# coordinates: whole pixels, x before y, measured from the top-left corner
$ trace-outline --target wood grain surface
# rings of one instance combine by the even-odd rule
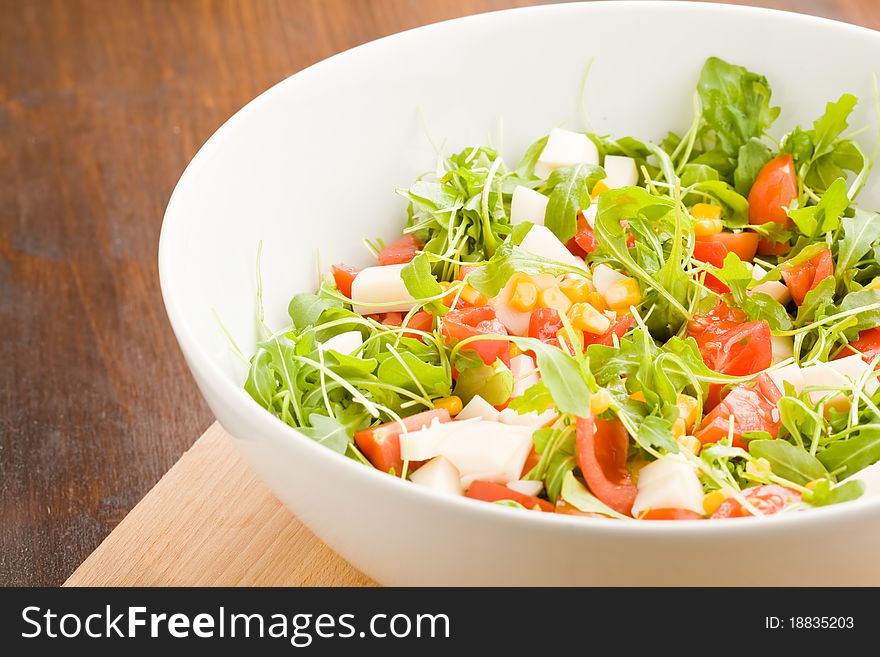
[[[184,365],[164,313],[158,286],[156,251],[162,214],[175,182],[195,151],[226,118],[266,88],[316,61],[369,40],[426,23],[474,13],[535,3],[500,0],[253,0],[249,1],[47,0],[0,0],[0,413],[0,585],[57,585],[78,565],[175,462],[212,420]],[[880,28],[880,3],[873,0],[755,1],[746,3],[801,11]]]
[[[216,423],[210,427],[67,580],[66,586],[366,586],[375,584],[323,544],[283,506],[257,477],[223,429]]]

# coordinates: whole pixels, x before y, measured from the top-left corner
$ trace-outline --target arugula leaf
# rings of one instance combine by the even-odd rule
[[[444,366],[430,364],[409,351],[397,351],[400,360],[389,352],[378,367],[377,376],[380,381],[418,393],[423,390],[428,397],[449,396],[452,385],[451,372]]]
[[[853,95],[848,93],[843,95],[835,102],[827,102],[825,113],[813,123],[812,139],[814,146],[814,156],[819,157],[833,149],[833,145],[848,126],[847,120],[859,100]]]
[[[647,446],[661,448],[670,453],[678,453],[679,449],[678,445],[672,434],[672,421],[656,416],[648,416],[640,423],[635,439],[643,448]]]
[[[844,478],[848,477],[880,460],[880,430],[872,428],[864,428],[856,436],[832,443],[817,455],[819,459],[829,471],[834,472],[843,471],[838,474],[838,478]]]
[[[872,289],[863,289],[846,295],[841,302],[839,308],[839,312],[845,312],[867,307],[876,304],[880,304],[880,290]],[[860,332],[869,329],[880,326],[880,310],[874,309],[860,312],[855,315],[855,324],[851,327]]]
[[[840,224],[841,218],[848,207],[850,203],[847,193],[846,179],[838,178],[827,189],[817,205],[789,210],[788,214],[803,235],[809,238],[815,238],[829,232],[836,231]]]
[[[410,295],[415,299],[423,299],[441,295],[444,291],[432,273],[429,257],[426,253],[420,253],[409,263],[402,268],[400,275]],[[424,307],[436,315],[444,315],[448,310],[442,302],[438,300],[427,303]]]
[[[863,481],[859,480],[848,481],[832,487],[830,481],[826,479],[820,481],[813,491],[809,501],[813,506],[825,506],[854,500],[860,497],[864,494],[866,487]]]
[[[811,290],[805,295],[804,300],[798,310],[794,325],[797,327],[804,326],[829,314],[829,310],[833,309],[834,296],[836,285],[833,277],[829,277],[820,282],[818,286]]]
[[[272,356],[269,352],[261,349],[252,358],[244,388],[257,403],[267,409],[271,409],[274,395],[278,385],[271,367]]]
[[[288,313],[292,320],[295,328],[300,331],[308,327],[316,324],[324,311],[331,308],[342,308],[343,304],[338,300],[309,293],[300,293],[293,297],[288,306]]]
[[[332,417],[312,413],[309,418],[312,427],[297,427],[299,432],[317,442],[341,454],[345,453],[351,438],[348,427]]]
[[[762,167],[773,158],[773,151],[757,138],[752,137],[739,148],[737,159],[737,165],[734,171],[734,185],[736,192],[743,196],[747,196]]]
[[[544,384],[543,380],[540,380],[531,386],[521,395],[510,401],[508,407],[520,414],[522,414],[534,411],[540,413],[554,407],[555,403],[548,387]]]
[[[559,348],[533,338],[511,337],[511,341],[525,351],[531,350],[535,353],[542,380],[549,390],[560,412],[572,414],[579,417],[587,417],[590,413],[590,401],[591,391],[584,378],[575,359]]]
[[[835,273],[838,280],[842,280],[845,275],[852,270],[862,257],[871,251],[872,246],[880,237],[880,214],[866,211],[856,208],[853,218],[845,217],[842,220],[844,235],[839,244]]]
[[[765,77],[755,74],[740,66],[733,65],[711,56],[704,64],[697,87],[702,104],[704,121],[713,132],[717,142],[716,150],[728,160],[728,170],[732,170],[740,149],[753,138],[760,138],[772,124],[778,115],[779,107],[770,107],[771,90]]]
[[[749,453],[756,458],[764,458],[770,462],[773,473],[797,484],[804,485],[812,481],[828,477],[828,473],[822,463],[805,449],[780,439],[774,440],[754,440],[749,442]]]
[[[576,273],[582,275],[586,273],[584,269],[532,255],[526,251],[505,241],[498,249],[489,261],[470,274],[468,278],[468,283],[479,292],[489,298],[496,296],[504,287],[511,276],[518,272],[525,273],[530,275],[549,274],[556,276],[566,273]]]
[[[710,267],[710,271],[730,288],[730,292],[737,306],[741,308],[748,316],[751,321],[767,321],[771,328],[775,330],[788,330],[792,328],[792,323],[787,311],[784,306],[770,296],[760,292],[748,292],[748,288],[754,281],[752,273],[740,259],[737,255],[731,252],[726,255],[722,268]]]
[[[519,177],[526,178],[534,178],[534,171],[535,167],[540,156],[546,146],[549,137],[545,135],[531,144],[527,149],[521,159],[516,169],[516,173]]]
[[[579,164],[553,171],[548,178],[545,193],[550,192],[545,218],[545,225],[565,244],[577,231],[577,211],[590,207],[590,190],[596,182],[605,177],[605,172],[601,167],[585,164]]]
[[[577,480],[572,472],[566,473],[562,486],[561,493],[562,499],[573,506],[580,511],[587,513],[595,513],[615,518],[626,520],[632,519],[610,508],[593,495]]]
[[[499,360],[492,365],[480,365],[459,370],[459,375],[456,381],[454,394],[460,398],[465,405],[474,397],[478,394],[489,403],[493,405],[503,404],[509,399],[512,392],[514,382],[512,372]]]

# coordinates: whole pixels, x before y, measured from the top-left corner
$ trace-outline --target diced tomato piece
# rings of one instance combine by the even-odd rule
[[[468,307],[450,311],[441,319],[441,330],[446,339],[459,341],[476,336],[504,336],[508,335],[506,328],[496,317],[494,308],[488,306]],[[476,340],[465,345],[462,349],[476,351],[485,364],[492,365],[499,357],[505,365],[509,365],[510,359],[510,350],[508,341],[493,339],[491,340]]]
[[[546,342],[554,341],[559,330],[563,328],[563,324],[557,310],[550,308],[536,308],[531,314],[529,323],[528,336]]]
[[[808,261],[792,267],[781,267],[781,274],[790,291],[792,298],[798,306],[802,304],[807,293],[817,287],[824,279],[833,276],[833,263],[830,250],[824,249]]]
[[[704,516],[689,509],[671,508],[662,508],[658,509],[651,509],[639,518],[645,520],[699,520],[704,518]]]
[[[697,240],[694,246],[694,258],[699,261],[712,265],[718,268],[722,268],[724,260],[728,252],[727,246],[720,242]],[[705,278],[705,285],[710,289],[719,293],[724,293],[729,292],[729,287],[712,274],[707,272]]]
[[[853,351],[861,353],[863,360],[870,365],[875,358],[880,355],[880,327],[862,331],[856,341],[850,343],[840,354],[835,357],[835,360],[853,355]]]
[[[765,515],[770,515],[779,512],[789,504],[800,500],[802,496],[799,492],[776,484],[752,486],[741,492],[748,502]],[[712,515],[711,519],[720,519],[736,517],[749,517],[753,515],[736,499],[731,497],[725,500]]]
[[[753,226],[771,222],[778,223],[788,227],[793,224],[787,215],[787,208],[797,196],[798,186],[793,157],[786,153],[775,158],[762,167],[753,185],[748,197],[749,205],[749,221]],[[781,255],[787,252],[790,246],[786,243],[774,242],[761,238],[758,244],[758,253],[769,255]]]
[[[515,491],[501,484],[479,480],[472,482],[467,491],[465,496],[475,499],[490,502],[509,500],[519,503],[527,509],[553,513],[555,507],[547,501]]]
[[[395,421],[359,431],[354,434],[354,440],[358,448],[376,469],[386,472],[394,471],[398,476],[402,473],[403,463],[401,455],[399,436],[404,431],[399,422]],[[433,409],[401,419],[407,431],[416,431],[428,426],[436,419],[440,422],[451,422],[451,417],[447,409]]]
[[[412,261],[416,254],[424,245],[422,241],[412,234],[406,234],[397,240],[386,246],[382,250],[379,255],[378,260],[379,265],[403,264]]]
[[[749,262],[755,257],[757,251],[759,239],[758,234],[750,231],[743,231],[741,232],[723,232],[708,236],[697,238],[697,243],[704,242],[722,244],[728,252],[734,252],[742,261]]]
[[[344,264],[336,264],[331,267],[332,273],[336,286],[340,293],[351,299],[351,290],[353,282],[360,270]]]
[[[688,326],[688,334],[696,340],[702,357],[707,366],[716,372],[738,376],[753,374],[761,371],[772,365],[772,351],[770,327],[766,321],[746,322],[744,313],[738,309],[734,309],[720,303],[714,310],[705,315],[693,317]]]
[[[781,427],[781,417],[775,402],[768,399],[762,391],[767,389],[766,384],[758,382],[755,386],[745,383],[735,386],[714,409],[705,416],[699,429],[693,434],[704,444],[717,442],[729,436],[731,427],[730,417],[733,416],[733,428],[732,433],[733,445],[748,450],[748,443],[742,440],[743,434],[748,432],[765,431],[775,440]]]
[[[586,220],[579,210],[577,217],[577,231],[573,239],[583,252],[586,255],[594,252],[598,245],[593,228]]]
[[[631,315],[624,315],[618,317],[611,325],[607,331],[600,335],[584,333],[584,344],[585,348],[594,344],[606,346],[614,346],[614,335],[620,340],[633,324],[633,319]]]
[[[576,423],[576,440],[578,464],[589,488],[598,499],[619,513],[630,515],[637,491],[627,466],[628,448],[628,434],[622,423],[618,419],[608,420],[599,419],[592,416],[578,417]]]

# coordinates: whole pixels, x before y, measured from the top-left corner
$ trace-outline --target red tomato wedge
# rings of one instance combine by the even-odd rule
[[[554,512],[554,507],[550,502],[515,491],[501,484],[476,479],[469,487],[466,493],[467,497],[488,502],[493,502],[505,500],[510,500],[518,503],[530,510],[537,510],[545,512]]]
[[[399,422],[394,421],[359,431],[354,434],[354,439],[358,448],[376,469],[386,472],[393,470],[398,477],[402,472],[403,464],[401,454],[399,437],[403,430]],[[451,422],[451,417],[447,409],[433,409],[401,419],[407,431],[416,431],[428,426],[436,419],[441,422]]]
[[[860,353],[864,361],[870,365],[873,360],[880,354],[880,328],[873,328],[861,332],[858,339],[850,344],[834,358],[838,359],[853,355],[854,351]]]
[[[699,428],[693,435],[703,444],[714,443],[726,438],[731,432],[731,415],[733,419],[732,431],[733,445],[748,450],[748,443],[741,439],[745,432],[765,431],[775,440],[781,427],[781,417],[776,403],[781,395],[767,375],[761,375],[754,386],[745,383],[735,386],[714,409],[705,416]]]
[[[441,320],[441,330],[446,339],[459,341],[476,336],[493,336],[497,335],[506,336],[507,331],[503,324],[496,318],[495,310],[489,306],[469,307],[450,311]],[[505,365],[509,365],[510,359],[510,352],[509,343],[505,340],[494,340],[476,340],[466,345],[461,349],[476,351],[485,364],[490,365],[500,358]]]
[[[749,205],[749,222],[753,225],[775,222],[790,227],[792,223],[787,214],[787,208],[797,196],[798,186],[793,157],[789,154],[782,154],[769,162],[761,169],[752,187],[748,197]],[[787,243],[774,242],[761,238],[757,246],[758,253],[769,255],[781,255],[788,251],[789,247]]]
[[[597,248],[598,244],[593,229],[583,216],[582,212],[579,211],[577,217],[577,232],[573,238],[576,244],[578,245],[585,255],[592,253]]]
[[[584,344],[585,348],[594,344],[606,346],[614,346],[614,335],[619,339],[623,337],[632,325],[634,321],[631,315],[620,316],[614,321],[606,332],[600,335],[584,333]]]
[[[331,267],[332,274],[337,288],[341,294],[351,299],[351,292],[352,284],[359,271],[358,269],[342,264],[336,264]]]
[[[550,308],[536,308],[531,314],[529,324],[528,337],[536,338],[544,342],[552,342],[556,337],[558,331],[563,328],[563,324],[557,310]]]
[[[744,231],[742,232],[722,232],[709,236],[697,238],[697,245],[701,242],[720,244],[724,246],[728,252],[735,253],[742,261],[749,262],[755,257],[758,247],[759,237],[756,232]]]
[[[672,508],[662,508],[658,509],[651,509],[639,518],[642,520],[699,520],[704,518],[704,516],[688,509]]]
[[[802,304],[807,293],[818,286],[824,279],[833,276],[833,262],[830,250],[824,249],[808,261],[793,267],[783,267],[780,271],[791,294],[792,298],[798,306]]]
[[[688,326],[688,335],[695,339],[703,359],[707,366],[716,372],[738,376],[753,374],[761,371],[772,365],[772,351],[770,327],[766,321],[746,322],[744,312],[721,303],[708,314],[693,317]]]
[[[746,489],[741,492],[748,502],[765,515],[770,515],[779,512],[789,504],[800,500],[802,496],[799,492],[776,484],[754,486]],[[738,517],[749,517],[754,515],[734,498],[727,498],[712,515],[711,519],[720,519]]]
[[[718,268],[723,268],[723,262],[728,252],[727,246],[720,242],[700,240],[696,240],[694,247],[694,258],[699,261],[710,264]],[[705,280],[705,285],[710,289],[719,293],[724,293],[729,292],[729,287],[711,273],[706,273]]]
[[[411,234],[407,234],[384,247],[378,256],[378,264],[382,265],[403,264],[412,261],[418,251],[424,246],[423,242]]]
[[[588,487],[598,499],[619,513],[630,515],[637,491],[627,467],[628,445],[628,435],[622,423],[618,420],[604,420],[590,416],[576,418],[576,439],[578,463]]]

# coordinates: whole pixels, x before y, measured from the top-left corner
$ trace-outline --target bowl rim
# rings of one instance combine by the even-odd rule
[[[414,496],[425,509],[470,514],[475,518],[505,523],[523,529],[534,529],[541,526],[590,535],[595,532],[608,536],[633,537],[708,534],[722,536],[734,531],[738,536],[788,531],[792,527],[807,527],[828,522],[875,519],[880,511],[880,498],[864,500],[762,518],[737,518],[724,522],[629,522],[595,518],[588,520],[563,514],[514,512],[500,505],[479,503],[464,497],[442,495],[357,463],[314,442],[258,405],[243,388],[232,383],[206,350],[183,318],[171,276],[175,268],[171,246],[185,217],[176,211],[181,199],[210,159],[221,150],[231,133],[253,113],[288,88],[334,67],[343,65],[363,52],[386,47],[386,43],[418,38],[427,33],[451,29],[463,23],[496,22],[510,15],[621,11],[628,2],[603,0],[598,2],[542,5],[492,11],[426,24],[364,43],[314,63],[271,86],[246,104],[225,121],[202,145],[183,171],[169,199],[161,226],[158,250],[158,268],[161,293],[172,329],[192,369],[200,371],[218,387],[218,393],[234,407],[233,412],[248,424],[300,443],[303,449],[311,449],[329,459],[348,477],[358,478],[372,486],[385,486],[388,493]],[[864,27],[816,16],[767,8],[717,3],[697,3],[680,0],[640,0],[640,9],[673,13],[685,11],[718,17],[732,13],[812,25],[880,38],[880,32]]]

